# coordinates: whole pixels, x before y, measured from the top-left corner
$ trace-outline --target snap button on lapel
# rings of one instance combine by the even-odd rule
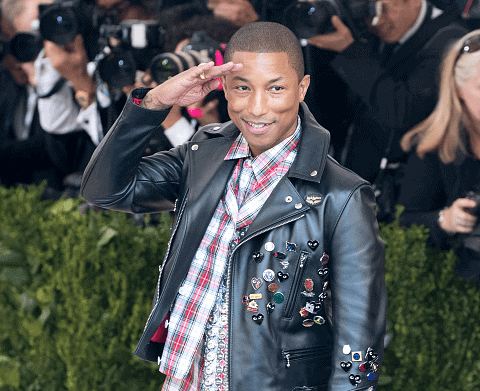
[[[302,203],[299,203],[295,204],[295,209],[301,209],[302,207]]]
[[[315,170],[311,172],[310,175],[311,176],[313,177],[317,175],[319,173]]]
[[[291,196],[287,196],[285,199],[285,202],[289,203],[293,201],[291,200],[293,200]]]
[[[220,126],[217,126],[213,127],[213,130],[219,130],[220,128]]]
[[[198,146],[199,145],[195,144],[191,146],[191,149],[195,151],[196,150],[198,150]]]

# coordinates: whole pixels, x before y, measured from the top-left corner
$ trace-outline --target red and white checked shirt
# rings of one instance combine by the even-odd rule
[[[235,236],[235,231],[251,223],[276,185],[289,169],[296,156],[296,148],[300,135],[300,119],[298,118],[297,127],[293,135],[275,146],[254,158],[250,157],[250,149],[244,137],[240,134],[223,160],[238,159],[238,162],[217,207],[189,269],[188,273],[178,292],[170,317],[167,337],[160,364],[159,370],[167,375],[163,391],[178,391],[197,390],[201,374],[192,369],[197,367],[200,372],[202,365],[193,365],[194,358],[203,339],[204,330],[215,303],[221,279],[226,271],[225,267],[229,253],[229,244]]]

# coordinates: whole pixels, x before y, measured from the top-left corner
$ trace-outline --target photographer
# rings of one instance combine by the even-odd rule
[[[62,189],[62,174],[52,160],[48,150],[48,136],[44,128],[49,126],[54,127],[58,125],[52,120],[57,118],[42,117],[39,107],[35,69],[36,65],[33,61],[29,62],[20,62],[6,49],[4,54],[0,76],[0,182],[6,186],[11,186],[21,183],[27,184],[34,183],[38,184],[43,180],[47,180],[49,188],[58,191]],[[2,5],[2,15],[1,32],[9,46],[16,32],[29,30],[32,16],[32,9],[23,8],[23,2],[4,1]],[[37,3],[34,4],[33,13],[35,12]]]
[[[456,266],[456,273],[463,279],[476,281],[480,289],[480,226],[477,219],[480,214],[480,114],[478,102],[478,86],[480,82],[480,30],[475,30],[458,41],[449,51],[443,62],[439,99],[436,108],[429,117],[410,131],[403,137],[401,146],[407,151],[415,147],[416,153],[411,156],[407,166],[404,184],[401,189],[399,203],[405,206],[405,210],[401,217],[401,223],[405,225],[422,224],[429,228],[432,244],[444,249],[453,244],[459,260]]]
[[[457,39],[467,32],[457,21],[458,15],[443,12],[425,0],[391,0],[370,2],[373,12],[364,21],[373,34],[366,33],[360,38],[349,22],[352,18],[351,2],[342,3],[347,5],[345,14],[332,15],[330,29],[308,39],[309,44],[332,53],[333,58],[329,65],[340,76],[348,91],[348,101],[332,114],[350,119],[348,130],[342,152],[335,155],[345,165],[373,183],[377,177],[382,157],[387,157],[390,162],[400,162],[406,157],[400,148],[399,140],[406,131],[426,117],[433,109],[436,98],[436,73],[444,50],[453,39]],[[322,85],[322,73],[317,71],[313,77],[317,85]]]

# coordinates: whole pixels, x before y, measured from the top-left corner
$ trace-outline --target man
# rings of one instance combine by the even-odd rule
[[[375,218],[373,192],[366,182],[328,157],[329,133],[316,122],[303,102],[310,76],[304,74],[301,48],[293,33],[283,25],[267,22],[258,22],[239,28],[227,46],[224,65],[203,64],[189,69],[151,90],[135,89],[119,118],[97,149],[84,175],[82,194],[89,202],[119,211],[158,212],[176,207],[172,237],[162,266],[152,312],[135,352],[141,358],[159,363],[160,371],[167,374],[163,390],[330,390],[375,390],[382,359],[386,308],[384,272],[384,250]],[[161,123],[174,103],[184,106],[200,99],[219,85],[218,76],[222,79],[231,122],[207,126],[197,132],[192,141],[169,151],[141,159],[142,149],[157,125]]]
[[[378,174],[381,159],[392,137],[389,155],[390,161],[401,161],[404,157],[399,144],[400,137],[412,127],[428,116],[435,106],[437,89],[436,80],[437,71],[445,48],[454,40],[464,35],[467,31],[456,22],[458,15],[442,11],[424,0],[391,0],[378,2],[376,18],[371,18],[367,22],[378,40],[366,43],[354,38],[351,31],[338,16],[333,16],[331,22],[335,29],[333,33],[316,36],[307,40],[311,45],[337,53],[330,65],[346,84],[350,94],[349,105],[341,108],[342,117],[353,116],[342,159],[340,151],[335,155],[341,162],[372,183]],[[321,72],[317,81],[321,85]]]

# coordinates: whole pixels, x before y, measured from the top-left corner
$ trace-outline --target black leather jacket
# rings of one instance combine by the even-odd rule
[[[380,238],[376,221],[374,196],[369,184],[328,157],[329,133],[314,120],[306,105],[301,103],[302,131],[296,159],[288,172],[278,184],[238,245],[231,252],[231,269],[229,327],[229,384],[232,391],[326,390],[330,391],[375,390],[380,369],[374,375],[374,380],[368,380],[367,375],[374,370],[360,371],[360,364],[366,362],[365,353],[371,347],[370,366],[382,364],[385,327],[386,295],[384,272],[384,246]],[[221,196],[236,162],[223,160],[239,132],[233,123],[206,126],[198,132],[191,141],[169,151],[142,158],[142,154],[151,134],[167,115],[168,111],[151,111],[134,104],[130,97],[122,113],[95,152],[85,172],[81,192],[85,199],[99,206],[122,211],[155,212],[170,210],[176,204],[172,235],[160,275],[153,308],[134,354],[154,362],[161,353],[161,344],[151,342],[152,337],[169,311]],[[265,269],[282,270],[278,259],[263,246],[272,241],[276,250],[287,254],[289,278],[278,284],[286,300],[276,304],[274,311],[268,315],[265,306],[274,296],[264,283],[256,292],[264,295],[258,307],[265,320],[260,324],[254,322],[241,297],[254,292],[251,283],[253,277],[261,277]],[[328,296],[317,313],[302,317],[299,312],[310,301],[318,302],[326,280],[321,275],[329,268]],[[303,321],[321,315],[327,322],[305,327]],[[304,297],[305,282],[313,282],[314,298]],[[258,264],[252,256],[257,250],[265,254]],[[147,90],[137,89],[132,93],[141,99]],[[329,255],[329,263],[320,261],[324,252]],[[359,361],[352,361],[354,351],[360,353]],[[293,244],[293,251],[286,250],[286,242]]]

